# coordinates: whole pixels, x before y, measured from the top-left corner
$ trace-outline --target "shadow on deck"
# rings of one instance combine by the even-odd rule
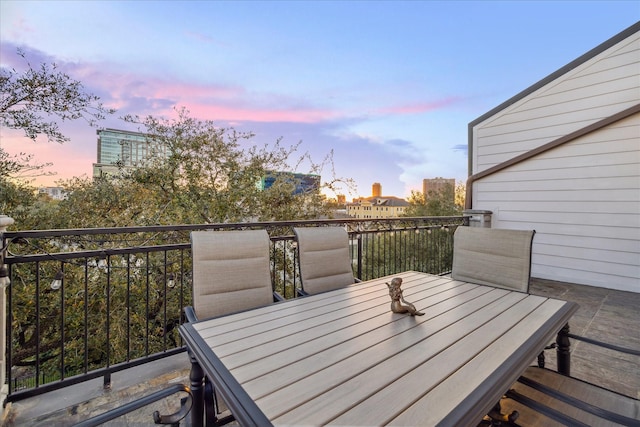
[[[101,378],[6,405],[2,422],[2,426],[69,426],[175,383],[189,384],[189,362],[186,354],[179,354],[166,359],[120,372],[112,376],[112,389],[103,390]],[[640,294],[533,278],[530,290],[532,294],[547,296],[577,302],[581,307],[573,317],[570,326],[573,333],[640,350],[640,309]],[[580,342],[572,341],[571,372],[572,376],[594,383],[640,400],[640,370],[636,361]],[[176,395],[131,413],[107,424],[113,426],[132,426],[153,425],[152,413],[157,410],[162,414],[168,414],[178,411],[181,395]],[[547,351],[547,368],[556,369],[555,351]],[[535,365],[535,354],[531,362]]]

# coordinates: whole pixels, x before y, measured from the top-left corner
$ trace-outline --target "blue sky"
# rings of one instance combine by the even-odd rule
[[[194,116],[255,133],[254,144],[274,143],[280,136],[286,145],[302,141],[299,152],[309,152],[314,161],[321,162],[332,151],[336,176],[355,179],[357,190],[346,197],[370,196],[372,182],[381,182],[384,195],[407,197],[411,190],[420,190],[423,178],[445,177],[463,181],[467,178],[467,127],[468,123],[640,20],[640,1],[496,1],[406,1],[293,1],[289,2],[209,1],[0,1],[0,63],[4,66],[22,67],[15,54],[17,46],[25,50],[31,63],[53,62],[119,112],[100,126],[132,129],[118,118],[127,113],[171,117],[173,107],[186,107]],[[62,145],[39,141],[34,143],[13,131],[2,129],[0,143],[7,152],[33,152],[39,162],[52,162],[56,177],[39,183],[46,184],[73,176],[90,176],[96,157],[96,130],[79,121],[62,126],[72,141]],[[333,171],[327,165],[321,175],[328,180]],[[305,163],[296,171],[307,172]]]

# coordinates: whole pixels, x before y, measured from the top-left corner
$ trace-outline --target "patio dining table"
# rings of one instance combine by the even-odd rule
[[[273,426],[323,425],[366,426],[380,425],[435,426],[477,425],[525,369],[564,326],[578,307],[575,303],[451,279],[447,277],[410,271],[356,284],[336,290],[221,317],[180,325],[180,331],[192,358],[191,380],[195,403],[192,412],[192,425],[198,426],[203,424],[203,375],[207,376],[240,425]],[[404,298],[425,314],[420,316],[391,312],[387,282],[401,276]]]

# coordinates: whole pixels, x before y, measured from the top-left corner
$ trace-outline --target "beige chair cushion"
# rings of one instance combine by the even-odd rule
[[[199,319],[203,319],[266,305],[273,302],[271,282],[269,248],[270,241],[266,230],[245,230],[241,231],[195,231],[191,233],[193,264],[193,304],[195,312]]]
[[[531,247],[535,230],[517,230],[495,229],[477,227],[459,226],[454,235],[454,250],[452,272],[452,279],[518,290],[528,292],[529,287],[531,263]]]
[[[354,279],[349,248],[349,240],[347,231],[340,227],[309,227],[307,228],[294,228],[298,244],[300,270],[303,289],[306,293],[311,294],[327,291],[346,286],[354,283]]]

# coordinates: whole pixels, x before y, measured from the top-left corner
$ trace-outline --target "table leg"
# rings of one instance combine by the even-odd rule
[[[556,350],[557,358],[558,372],[564,375],[570,376],[570,341],[568,336],[569,330],[569,325],[568,323],[558,332],[556,340],[557,346]]]
[[[191,363],[190,378],[191,390],[193,397],[193,404],[191,410],[191,423],[192,427],[203,427],[204,423],[204,372],[194,356],[189,351],[189,355]]]

